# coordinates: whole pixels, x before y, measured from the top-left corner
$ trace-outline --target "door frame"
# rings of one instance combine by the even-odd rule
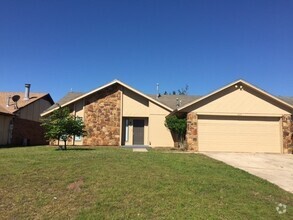
[[[143,145],[147,145],[148,141],[148,134],[149,118],[147,117],[123,117],[122,120],[122,132],[121,145],[124,146]],[[134,121],[137,120],[142,120],[144,121],[143,132],[144,137],[143,138],[143,144],[134,144]]]

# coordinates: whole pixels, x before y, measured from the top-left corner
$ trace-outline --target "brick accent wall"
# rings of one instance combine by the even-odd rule
[[[197,124],[198,118],[196,114],[197,113],[191,112],[187,114],[187,126],[186,137],[187,149],[189,150],[198,151],[198,137],[197,128],[198,122]]]
[[[283,147],[284,153],[292,153],[293,149],[293,139],[292,141],[293,135],[293,124],[291,115],[283,115],[282,120],[283,139]]]
[[[120,146],[120,126],[121,108],[121,92],[118,85],[113,85],[91,95],[85,99],[84,118],[84,122],[86,127],[87,135],[83,139],[83,145],[108,146]]]
[[[17,117],[13,119],[13,124],[12,135],[11,144],[20,146],[25,145],[41,145],[48,144],[44,136],[44,129],[40,126],[40,122],[33,121],[19,118],[18,119]]]

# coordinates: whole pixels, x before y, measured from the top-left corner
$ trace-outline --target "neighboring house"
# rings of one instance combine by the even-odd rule
[[[49,94],[41,93],[30,93],[30,84],[25,84],[25,92],[0,92],[0,145],[34,145],[45,144],[47,143],[44,137],[44,133],[42,128],[40,125],[40,115],[44,110],[49,108],[54,102]]]
[[[8,144],[9,137],[9,133],[10,121],[12,120],[13,116],[13,114],[12,114],[3,107],[0,104],[0,145],[4,145]]]
[[[293,112],[293,99],[289,97],[278,98],[271,95],[242,80],[237,81],[206,96],[164,95],[160,96],[154,95],[146,95],[120,81],[116,80],[112,82],[87,93],[69,93],[57,103],[62,107],[68,106],[75,116],[83,118],[88,134],[84,137],[74,137],[70,144],[83,145],[97,145],[112,146],[135,145],[146,145],[152,147],[172,147],[174,143],[170,132],[164,125],[165,117],[173,114],[187,118],[187,131],[186,138],[188,149],[198,151],[266,152],[275,153],[287,153],[292,145],[292,136],[293,128],[291,116]],[[58,105],[53,105],[41,115],[46,116],[58,108]]]

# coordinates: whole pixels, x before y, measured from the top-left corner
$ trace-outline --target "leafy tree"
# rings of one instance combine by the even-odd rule
[[[187,123],[186,119],[182,119],[177,117],[178,116],[172,115],[174,116],[170,116],[165,119],[165,125],[171,132],[173,137],[175,137],[175,140],[178,141],[179,141],[179,145],[181,149],[184,149],[184,142],[186,131]]]
[[[178,95],[176,94],[181,95],[188,95],[188,92],[189,86],[186,84],[184,88],[178,89],[177,92],[174,90],[173,91],[168,93],[166,90],[163,94],[166,95]]]
[[[182,88],[178,90],[178,95],[187,95],[187,94],[189,87],[190,86],[186,85],[185,88]]]
[[[64,147],[65,151],[67,149],[66,144],[70,137],[75,136],[83,136],[85,135],[84,126],[85,128],[83,121],[78,117],[74,117],[74,116],[70,114],[70,112],[69,108],[61,108],[60,106],[60,108],[56,110],[49,116],[43,119],[41,125],[44,127],[45,131],[45,137],[49,139],[50,140],[57,140],[59,146],[59,141],[60,139],[64,141]]]

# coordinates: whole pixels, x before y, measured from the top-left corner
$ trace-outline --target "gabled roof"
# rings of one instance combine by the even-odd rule
[[[86,93],[80,92],[68,92],[67,94],[56,103],[47,109],[46,109],[44,113],[51,110],[56,108],[60,106],[58,105],[63,105],[85,94]]]
[[[157,104],[162,107],[170,111],[170,113],[173,109],[166,105],[151,97],[146,95],[143,93],[124,83],[118,80],[115,80],[111,82],[95,89],[87,93],[81,94],[83,93],[68,94],[59,101],[65,102],[63,103],[56,102],[59,103],[54,107],[50,108],[41,114],[41,116],[44,116],[52,112],[58,108],[59,106],[63,107],[82,99],[88,96],[104,89],[115,84],[118,84],[141,96],[147,99],[152,102]],[[73,98],[75,94],[77,95],[75,96],[77,97]]]
[[[2,108],[1,112],[4,108],[5,110],[5,111],[11,114],[15,113],[15,112],[24,107],[42,98],[47,98],[52,104],[54,103],[51,97],[48,93],[30,93],[30,97],[29,100],[24,100],[24,92],[0,92],[0,107]],[[7,107],[7,101],[8,97],[12,97],[15,95],[21,96],[20,97],[19,101],[17,101],[17,107],[16,109],[15,104],[11,98]]]
[[[293,107],[292,102],[291,104],[292,99],[287,97],[279,98],[272,95],[265,91],[260,89],[253,85],[241,79],[240,79],[225,86],[211,93],[185,105],[181,107],[174,111],[182,111],[187,108],[197,103],[214,95],[232,86],[234,86],[238,84],[241,84],[247,86],[260,93],[290,108],[293,109]]]

